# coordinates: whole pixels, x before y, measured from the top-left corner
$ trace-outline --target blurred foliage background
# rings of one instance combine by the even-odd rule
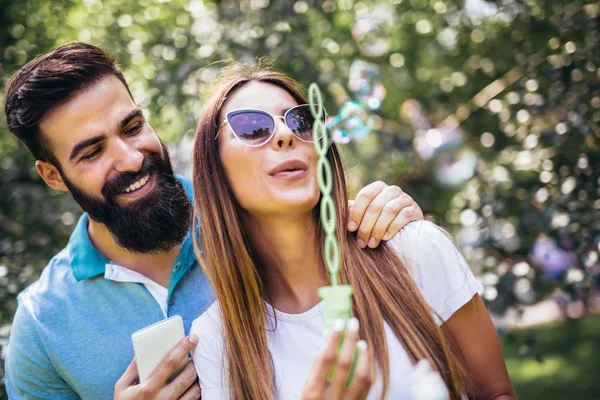
[[[424,210],[453,231],[485,288],[482,294],[499,327],[512,377],[522,398],[598,398],[600,383],[586,375],[599,368],[600,326],[597,317],[583,317],[598,306],[600,231],[600,3],[588,0],[321,0],[305,1],[263,0],[139,0],[133,3],[114,0],[3,0],[0,6],[0,89],[4,88],[11,74],[37,55],[74,40],[100,45],[118,58],[137,102],[143,107],[155,131],[169,144],[178,172],[189,175],[193,131],[203,105],[200,96],[228,60],[251,62],[263,54],[280,59],[277,68],[303,83],[318,82],[324,92],[334,138],[343,145],[353,190],[375,179],[398,185],[414,197]],[[18,292],[34,281],[48,260],[65,245],[80,211],[70,198],[47,189],[33,168],[33,158],[9,133],[3,117],[0,121],[0,343],[0,399],[5,347]],[[507,331],[506,315],[527,315],[527,307],[549,298],[560,304],[559,326]]]

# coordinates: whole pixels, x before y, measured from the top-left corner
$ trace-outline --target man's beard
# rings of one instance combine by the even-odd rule
[[[105,183],[102,189],[103,199],[98,199],[89,195],[62,176],[74,199],[92,219],[105,225],[120,247],[136,253],[157,253],[169,250],[182,242],[191,226],[191,205],[182,183],[174,176],[166,146],[163,145],[164,159],[157,153],[148,154],[144,159],[141,169],[136,172],[125,172]],[[127,187],[141,179],[147,175],[154,180],[154,188],[142,198],[123,205],[117,203],[117,196],[123,193]]]

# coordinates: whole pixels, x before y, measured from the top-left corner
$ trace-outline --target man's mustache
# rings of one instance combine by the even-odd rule
[[[123,193],[125,189],[145,176],[160,170],[160,163],[164,162],[157,154],[153,153],[146,156],[139,171],[124,172],[113,178],[105,183],[102,189],[102,194],[107,201],[111,201],[118,195]]]

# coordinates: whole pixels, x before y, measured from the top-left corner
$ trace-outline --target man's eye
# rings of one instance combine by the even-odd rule
[[[80,159],[83,161],[89,160],[93,158],[100,153],[101,149],[102,148],[98,148],[93,151],[87,154]]]
[[[125,132],[126,135],[132,135],[136,134],[141,130],[143,125],[142,123],[139,123],[135,125],[130,129]]]

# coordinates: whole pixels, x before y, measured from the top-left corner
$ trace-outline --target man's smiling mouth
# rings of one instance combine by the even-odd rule
[[[124,190],[125,193],[129,193],[141,188],[142,187],[146,185],[150,178],[150,175],[147,175],[142,178],[129,186]]]

